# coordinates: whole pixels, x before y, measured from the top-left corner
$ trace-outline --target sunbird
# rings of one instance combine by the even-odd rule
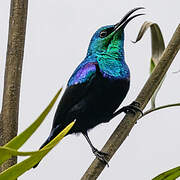
[[[88,136],[88,131],[99,124],[108,122],[119,113],[123,112],[127,113],[128,112],[141,111],[138,107],[138,103],[136,102],[117,110],[124,99],[129,89],[130,83],[130,72],[128,66],[125,61],[124,52],[124,29],[129,22],[136,17],[145,14],[138,14],[131,16],[135,11],[145,8],[139,7],[131,10],[117,23],[114,25],[109,25],[99,28],[92,37],[88,48],[86,57],[75,70],[69,80],[65,91],[61,99],[56,111],[53,122],[51,131],[49,136],[40,149],[46,145],[54,138],[69,124],[73,121],[76,120],[74,125],[68,134],[77,133],[82,133],[91,147],[92,151],[98,159],[102,161],[106,164],[108,164],[106,158],[106,153],[100,151],[94,147]]]

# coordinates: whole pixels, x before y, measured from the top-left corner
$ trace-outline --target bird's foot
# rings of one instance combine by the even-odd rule
[[[141,113],[141,116],[143,116],[143,113],[141,109],[140,108],[140,104],[138,102],[134,101],[130,104],[130,105],[122,107],[121,110],[122,111],[126,113],[130,113],[129,112],[135,115],[137,111]]]
[[[108,168],[109,166],[108,161],[106,159],[107,156],[109,156],[108,153],[106,153],[99,151],[95,148],[91,150],[93,151],[93,152],[96,157],[102,162],[106,165],[107,165]]]

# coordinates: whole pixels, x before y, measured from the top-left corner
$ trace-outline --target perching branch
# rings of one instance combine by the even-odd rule
[[[155,91],[160,83],[172,62],[175,56],[179,50],[180,48],[180,24],[179,24],[172,38],[167,47],[163,53],[158,64],[147,81],[143,88],[137,97],[135,101],[139,102],[140,104],[140,108],[143,110],[149,101]],[[141,113],[137,112],[136,115],[129,114],[129,113],[125,116],[111,136],[102,149],[102,151],[108,153],[109,155],[110,156],[106,159],[109,161],[120,146],[124,141],[137,121],[138,118],[140,114]],[[85,173],[81,179],[82,180],[93,180],[97,179],[100,174],[103,170],[105,166],[105,164],[100,161],[96,158],[92,163]]]
[[[19,100],[20,90],[21,75],[24,50],[25,35],[26,27],[27,14],[28,0],[11,0],[10,16],[9,25],[8,44],[7,49],[6,62],[4,82],[4,87],[2,107],[1,115],[0,120],[0,144],[1,146],[5,144],[9,141],[15,136],[17,135],[18,125]],[[0,168],[0,172],[6,169],[16,163],[16,158],[12,158],[12,159],[3,164]]]

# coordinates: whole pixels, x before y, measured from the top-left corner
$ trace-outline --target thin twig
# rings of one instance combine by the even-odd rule
[[[177,104],[170,104],[161,106],[151,109],[150,109],[143,113],[143,115],[139,118],[141,118],[150,113],[158,110],[170,107],[179,106],[180,106],[180,103],[175,103]]]
[[[140,103],[140,107],[143,111],[144,108],[147,104],[155,91],[159,85],[162,79],[167,71],[173,60],[180,48],[180,26],[179,24],[169,44],[163,53],[158,64],[154,70],[146,83],[138,96],[135,101],[136,101]],[[141,113],[137,112],[136,115],[129,114],[129,113],[125,116],[111,136],[102,149],[102,151],[108,153],[109,155],[110,156],[106,159],[109,161],[120,146],[124,141],[137,121],[138,118],[140,114]],[[97,179],[100,174],[103,170],[105,166],[105,164],[100,161],[96,158],[92,163],[85,173],[81,179],[82,180],[93,180]]]

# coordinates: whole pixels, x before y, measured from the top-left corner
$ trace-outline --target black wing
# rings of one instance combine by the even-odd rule
[[[84,67],[84,69],[82,68],[78,70],[76,70],[70,79],[70,80],[74,78],[74,84],[71,85],[67,87],[61,99],[57,109],[55,115],[52,128],[54,128],[58,125],[64,124],[62,125],[67,125],[72,121],[75,119],[70,120],[69,118],[67,121],[67,115],[70,110],[77,104],[89,93],[90,93],[92,88],[94,88],[94,86],[96,86],[97,81],[101,75],[100,74],[99,67],[97,63],[87,63]],[[88,78],[85,77],[84,73],[84,71],[86,71],[86,75],[88,75]],[[78,78],[75,79],[75,76],[78,75]],[[79,81],[82,83],[77,83],[77,81]],[[82,80],[82,76],[83,78],[83,83]],[[86,78],[86,82],[85,79],[85,78]]]

